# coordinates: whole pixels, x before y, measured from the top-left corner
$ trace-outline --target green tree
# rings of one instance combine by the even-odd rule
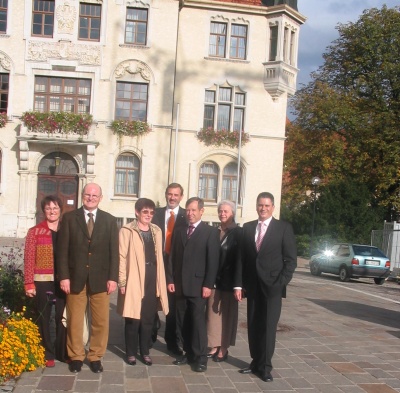
[[[339,38],[330,45],[324,55],[324,63],[317,72],[313,73],[311,82],[298,91],[291,102],[296,118],[292,125],[288,127],[285,165],[283,202],[286,206],[306,200],[305,192],[309,187],[311,177],[317,175],[321,177],[326,185],[335,184],[348,178],[356,179],[360,184],[364,184],[369,192],[371,206],[385,206],[387,213],[393,209],[400,211],[400,137],[399,133],[400,117],[400,22],[399,7],[391,8],[384,6],[380,9],[374,8],[364,11],[357,22],[338,25]]]

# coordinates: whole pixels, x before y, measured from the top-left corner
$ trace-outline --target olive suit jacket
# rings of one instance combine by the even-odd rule
[[[59,232],[57,238],[56,257],[57,275],[58,280],[70,279],[71,293],[78,293],[82,291],[86,283],[89,282],[90,290],[94,293],[107,292],[107,280],[118,282],[119,258],[119,244],[118,229],[115,217],[108,213],[98,209],[96,215],[95,223],[92,235],[90,238],[88,231],[83,209],[82,207],[74,211],[67,213],[63,216]]]

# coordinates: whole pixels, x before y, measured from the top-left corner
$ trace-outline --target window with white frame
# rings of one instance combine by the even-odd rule
[[[34,110],[41,112],[56,112],[60,111],[81,114],[90,113],[91,83],[90,79],[63,78],[57,77],[37,76],[35,77],[34,100]]]
[[[32,36],[46,37],[50,38],[53,37],[54,19],[55,1],[45,0],[33,0],[32,27]]]
[[[278,26],[276,25],[271,25],[270,28],[270,37],[269,56],[269,61],[276,61],[277,59],[278,39]]]
[[[219,130],[243,131],[244,127],[244,122],[246,99],[246,93],[242,91],[239,87],[229,86],[215,86],[212,88],[205,90],[205,100],[204,109],[203,128],[211,128]]]
[[[6,33],[7,29],[7,20],[8,4],[8,0],[0,0],[0,33]]]
[[[0,73],[0,112],[7,112],[8,104],[9,84],[9,74],[7,73]]]
[[[134,120],[147,121],[148,90],[148,84],[143,83],[117,82],[116,91],[116,99],[115,120]]]
[[[198,196],[208,202],[216,203],[222,200],[228,200],[235,202],[237,197],[238,189],[238,183],[239,185],[239,201],[241,201],[241,185],[243,184],[242,179],[243,174],[241,169],[239,180],[237,174],[237,162],[224,159],[215,158],[212,160],[207,160],[200,166],[198,182]]]
[[[132,8],[127,7],[127,10],[125,32],[125,43],[130,44],[142,45],[146,45],[147,41],[148,9]]]
[[[115,166],[115,195],[122,196],[137,197],[139,190],[140,163],[139,158],[135,154],[128,152],[124,152],[118,156]]]
[[[229,41],[229,58],[236,59],[245,60],[247,55],[248,26],[234,23],[230,24],[221,22],[211,22],[210,28],[209,49],[209,56],[216,57],[225,58],[227,51],[227,44]]]

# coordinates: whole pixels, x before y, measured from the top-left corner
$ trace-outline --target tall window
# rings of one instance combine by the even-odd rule
[[[62,111],[80,114],[89,113],[90,109],[91,80],[85,79],[62,78],[37,76],[35,79],[34,104],[34,110],[42,112]]]
[[[247,26],[243,25],[232,24],[231,30],[230,51],[230,58],[246,59],[246,54],[247,32]]]
[[[140,169],[140,164],[139,160],[137,156],[131,153],[126,152],[119,155],[116,162],[115,171],[115,195],[134,196],[138,196],[138,192]]]
[[[199,183],[198,196],[203,199],[209,201],[217,202],[217,194],[218,178],[219,170],[217,165],[210,161],[208,161],[201,165],[199,176]]]
[[[223,23],[211,22],[210,36],[209,45],[209,55],[219,57],[225,57],[226,38],[227,34],[227,24]]]
[[[141,45],[146,45],[147,39],[148,9],[128,8],[127,9],[126,23],[125,34],[125,43]]]
[[[81,3],[80,5],[79,22],[79,34],[78,38],[83,40],[96,41],[100,41],[101,10],[101,5]]]
[[[0,0],[0,33],[6,33],[7,29],[7,16],[8,4],[8,0]]]
[[[203,124],[203,128],[215,128],[218,130],[226,129],[224,130],[242,131],[244,127],[245,99],[245,93],[236,87],[222,87],[218,86],[215,90],[205,90],[205,104]]]
[[[225,166],[223,171],[222,184],[222,200],[230,200],[234,202],[236,201],[237,185],[237,164],[232,162]]]
[[[115,120],[135,120],[146,121],[147,119],[148,84],[137,83],[117,82],[116,101]]]
[[[277,56],[278,33],[278,26],[270,26],[270,40],[269,61],[275,61]]]
[[[7,112],[8,104],[9,81],[9,74],[0,73],[0,112]]]
[[[49,37],[53,37],[54,21],[54,14],[55,2],[50,0],[34,0],[33,3],[32,28],[32,36]]]

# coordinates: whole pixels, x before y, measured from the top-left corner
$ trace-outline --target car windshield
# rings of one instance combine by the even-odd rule
[[[374,247],[359,245],[355,245],[353,246],[354,254],[357,255],[362,256],[377,257],[381,257],[385,258],[386,257],[384,253],[380,250],[378,248]]]

